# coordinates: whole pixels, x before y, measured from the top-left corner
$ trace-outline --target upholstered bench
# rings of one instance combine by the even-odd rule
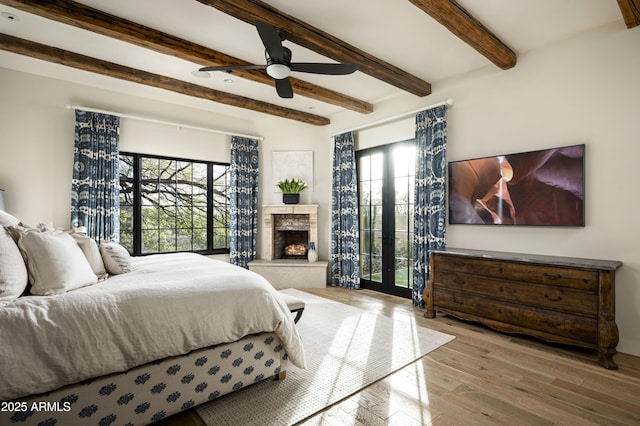
[[[281,297],[285,302],[291,313],[296,313],[296,317],[294,319],[294,323],[297,323],[301,317],[305,307],[305,302],[302,300],[288,294],[284,293],[281,290],[279,293]]]

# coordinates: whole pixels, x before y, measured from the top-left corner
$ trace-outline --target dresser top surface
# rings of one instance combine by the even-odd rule
[[[442,250],[434,250],[434,252],[455,255],[474,257],[479,257],[489,259],[515,261],[539,264],[540,263],[562,266],[577,267],[607,270],[615,270],[622,266],[622,262],[618,261],[591,259],[569,257],[516,253],[468,249],[454,248],[449,248]]]

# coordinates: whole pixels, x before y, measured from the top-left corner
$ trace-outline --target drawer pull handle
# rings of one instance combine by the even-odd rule
[[[550,320],[546,319],[544,319],[543,322],[544,323],[549,326],[554,327],[558,327],[562,325],[562,323],[560,322],[554,322]]]
[[[458,262],[454,263],[454,266],[459,267],[457,268],[462,268],[466,266],[464,263],[456,263]]]
[[[459,284],[463,284],[466,282],[462,279],[458,278],[454,278],[453,281],[456,284],[461,285]]]
[[[561,296],[552,297],[546,294],[544,295],[545,299],[546,299],[550,301],[555,302],[563,300],[563,297]]]
[[[563,278],[561,277],[563,276],[559,274],[553,275],[551,275],[547,273],[543,273],[544,277],[550,280],[555,280]]]
[[[461,301],[457,300],[455,296],[452,298],[452,302],[458,305],[463,305],[464,303],[464,301]]]

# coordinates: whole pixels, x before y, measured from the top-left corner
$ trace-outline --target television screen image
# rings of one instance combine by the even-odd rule
[[[539,226],[584,226],[584,163],[585,145],[574,145],[564,147],[453,162],[448,163],[449,181],[449,224],[457,224],[526,225]]]

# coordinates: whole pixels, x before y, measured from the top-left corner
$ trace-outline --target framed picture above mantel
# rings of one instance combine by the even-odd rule
[[[281,192],[275,183],[288,179],[295,178],[306,182],[307,186],[306,191],[313,191],[314,164],[313,157],[313,151],[272,151],[272,179],[274,192]]]

